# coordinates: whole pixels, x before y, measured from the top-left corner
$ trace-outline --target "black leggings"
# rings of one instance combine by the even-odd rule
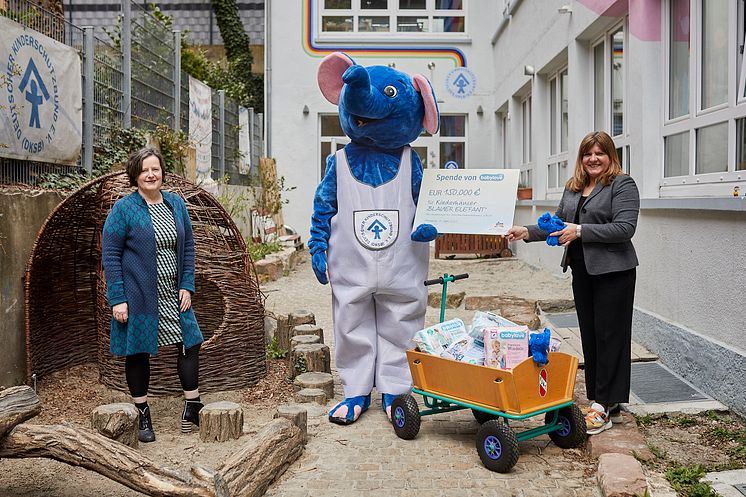
[[[141,353],[127,356],[125,357],[125,371],[127,383],[131,396],[135,398],[146,396],[149,388],[150,370],[149,353]],[[177,361],[177,369],[179,378],[184,391],[192,391],[198,389],[199,363],[199,355],[200,343],[188,349],[182,354],[182,344],[178,342],[177,346],[179,351]]]

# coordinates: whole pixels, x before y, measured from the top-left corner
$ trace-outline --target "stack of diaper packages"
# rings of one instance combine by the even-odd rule
[[[529,336],[538,334],[529,332],[528,327],[519,325],[491,312],[477,311],[468,330],[462,319],[452,319],[418,331],[413,339],[418,351],[466,363],[502,369],[512,369],[529,356]],[[546,336],[549,351],[559,351],[559,341],[552,337],[551,344]],[[549,334],[549,330],[545,329],[543,333]]]
[[[484,352],[482,344],[476,344],[467,332],[466,327],[461,319],[452,319],[424,329],[417,332],[413,340],[419,351],[462,362],[480,365],[484,363]]]

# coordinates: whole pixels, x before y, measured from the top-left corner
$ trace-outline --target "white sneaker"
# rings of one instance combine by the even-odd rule
[[[597,403],[593,403],[590,407],[585,417],[586,426],[588,435],[593,435],[598,434],[608,429],[612,428],[613,425],[608,413],[603,406]]]

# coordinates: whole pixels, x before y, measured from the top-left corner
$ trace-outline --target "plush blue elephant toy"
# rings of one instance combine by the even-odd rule
[[[425,129],[432,134],[438,131],[439,115],[431,84],[421,75],[411,76],[386,66],[362,67],[345,54],[333,52],[321,62],[318,72],[318,84],[325,98],[338,106],[341,127],[352,142],[327,158],[326,172],[315,194],[309,243],[313,270],[320,284],[331,282],[332,289],[336,361],[346,398],[329,412],[329,420],[338,424],[351,424],[369,408],[373,386],[382,394],[382,407],[391,419],[390,406],[395,396],[409,391],[412,384],[405,353],[415,333],[423,328],[427,294],[423,282],[427,276],[430,242],[437,237],[437,229],[428,223],[414,227],[414,218],[422,177],[422,167],[419,157],[409,146]]]
[[[534,362],[540,365],[544,365],[548,363],[548,354],[550,345],[551,335],[549,328],[545,328],[542,332],[531,333],[529,337],[529,355],[533,357]]]
[[[558,217],[547,212],[546,212],[538,218],[537,223],[540,229],[548,233],[552,233],[563,230],[566,226],[563,220]],[[547,245],[552,246],[558,246],[559,244],[558,236],[548,236],[546,240]]]

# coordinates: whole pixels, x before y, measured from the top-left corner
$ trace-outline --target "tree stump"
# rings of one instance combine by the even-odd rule
[[[303,344],[303,345],[316,344],[320,343],[319,337],[316,335],[297,335],[291,338],[291,346],[290,350],[292,351],[296,346]]]
[[[319,337],[319,342],[324,344],[324,334],[322,328],[314,324],[302,324],[294,327],[292,333],[293,336],[310,335],[315,335]]]
[[[298,392],[306,388],[320,389],[323,390],[328,399],[332,399],[334,396],[334,387],[333,378],[330,373],[314,372],[307,372],[297,376],[293,383],[295,391]]]
[[[94,430],[108,438],[134,448],[138,448],[138,435],[139,431],[138,422],[138,418],[139,414],[137,409],[133,404],[125,403],[115,403],[96,407],[92,412],[91,421],[91,426]]]
[[[199,413],[200,427],[200,439],[205,442],[217,441],[222,442],[231,439],[237,439],[242,435],[243,421],[243,413],[241,408],[237,403],[221,401],[205,405]]]
[[[309,403],[314,402],[321,405],[325,405],[328,399],[324,390],[316,388],[305,388],[295,393],[294,400],[299,403]]]
[[[277,319],[277,327],[275,336],[277,337],[277,344],[280,349],[289,350],[290,348],[290,339],[292,335],[292,331],[296,326],[304,324],[315,324],[315,318],[312,312],[302,310],[298,310],[288,315],[279,315]]]
[[[292,349],[290,353],[290,361],[289,374],[291,379],[300,374],[308,372],[314,372],[331,373],[330,360],[330,351],[328,345],[318,344],[299,344]]]
[[[305,407],[297,404],[287,404],[278,406],[277,410],[273,416],[273,418],[284,418],[289,420],[300,429],[302,437],[301,438],[303,444],[305,445],[307,441],[307,411]]]

